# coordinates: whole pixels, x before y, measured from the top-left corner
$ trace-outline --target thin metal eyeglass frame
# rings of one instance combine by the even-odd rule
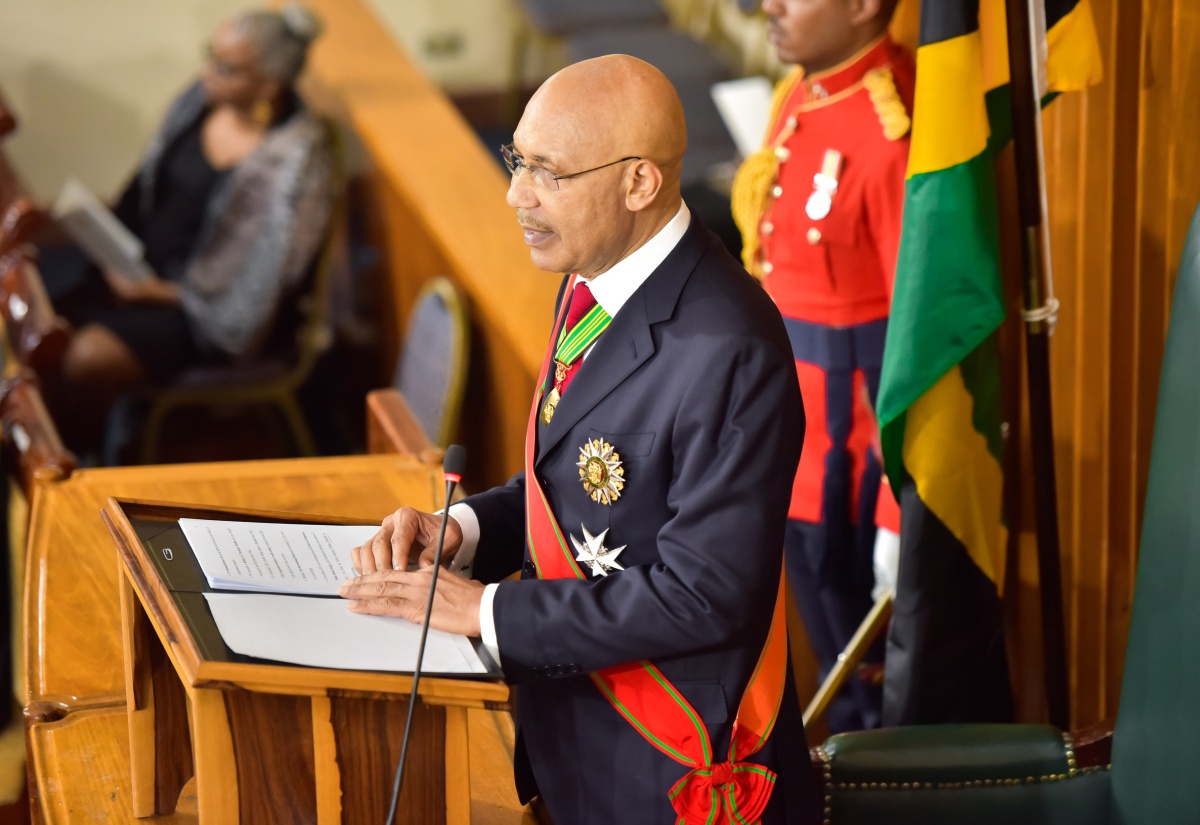
[[[521,168],[528,169],[534,181],[539,180],[532,170],[539,169],[549,174],[555,190],[560,189],[559,184],[560,180],[575,178],[579,176],[624,162],[644,159],[640,156],[629,156],[595,167],[578,172],[559,175],[540,165],[527,163],[524,158],[513,150],[513,144],[500,146],[499,151],[511,175],[515,178]]]

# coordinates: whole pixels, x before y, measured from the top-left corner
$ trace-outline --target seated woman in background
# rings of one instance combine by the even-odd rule
[[[139,168],[114,212],[144,242],[144,259],[158,277],[141,282],[92,267],[57,267],[44,257],[43,276],[55,310],[75,327],[61,364],[61,421],[70,447],[85,451],[95,446],[106,412],[119,393],[144,382],[165,383],[193,364],[228,363],[254,356],[270,343],[277,317],[302,286],[329,219],[332,197],[332,158],[325,125],[307,110],[294,89],[310,44],[320,31],[319,21],[304,7],[290,3],[278,11],[248,11],[222,24],[210,42],[202,76],[172,103]]]

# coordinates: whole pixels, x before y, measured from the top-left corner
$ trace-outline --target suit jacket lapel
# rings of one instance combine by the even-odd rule
[[[550,453],[562,438],[590,411],[630,376],[655,353],[655,347],[650,328],[654,324],[670,318],[685,282],[708,247],[709,233],[693,213],[689,228],[674,249],[625,304],[599,338],[563,396],[549,425],[539,427],[538,461]]]

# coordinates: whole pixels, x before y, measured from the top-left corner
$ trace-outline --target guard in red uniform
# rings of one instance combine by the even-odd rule
[[[888,312],[899,243],[915,72],[912,56],[886,35],[896,0],[765,0],[770,37],[783,62],[799,64],[778,84],[765,146],[743,164],[734,183],[733,212],[743,236],[745,262],[780,308],[790,337],[807,419],[802,455],[794,482],[785,547],[789,578],[823,675],[828,672],[871,607],[876,523],[898,533],[899,510],[882,477],[873,404],[878,389]],[[879,686],[854,678],[849,689],[830,706],[828,721],[834,732],[879,726],[881,697]]]

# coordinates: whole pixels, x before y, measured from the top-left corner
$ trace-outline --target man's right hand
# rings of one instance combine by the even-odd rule
[[[409,564],[415,561],[419,567],[427,567],[433,564],[441,516],[421,512],[409,507],[402,507],[384,519],[380,528],[370,541],[351,550],[351,562],[360,575],[389,569],[406,570]],[[443,549],[442,565],[447,565],[457,552],[462,542],[462,532],[457,520],[448,516]]]

